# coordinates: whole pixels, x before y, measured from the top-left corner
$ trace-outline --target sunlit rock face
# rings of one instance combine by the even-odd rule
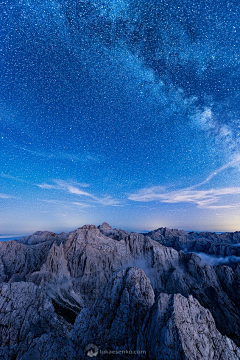
[[[68,234],[57,234],[46,232],[38,232],[21,240],[0,243],[0,354],[3,359],[71,359],[88,358],[85,349],[90,343],[97,347],[98,358],[109,359],[114,356],[106,352],[120,350],[125,351],[124,355],[116,352],[114,359],[159,359],[221,359],[239,359],[240,333],[240,263],[238,259],[238,250],[239,234],[187,233],[183,231],[162,228],[146,234],[130,233],[120,229],[112,229],[106,222],[99,226],[86,225]],[[138,350],[137,354],[127,354],[126,350]],[[225,249],[220,258],[219,249]]]

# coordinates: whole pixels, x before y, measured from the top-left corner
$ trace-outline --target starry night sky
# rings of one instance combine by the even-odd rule
[[[37,230],[68,231],[89,223],[97,225],[107,220],[113,227],[121,227],[127,230],[144,231],[164,226],[189,230],[231,231],[240,230],[240,151],[239,147],[240,123],[240,21],[240,0],[86,0],[4,1],[0,3],[1,16],[0,55],[1,60],[0,83],[0,138],[1,142],[0,181],[0,233],[30,233]]]

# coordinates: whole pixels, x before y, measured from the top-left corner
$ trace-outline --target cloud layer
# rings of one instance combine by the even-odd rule
[[[202,264],[212,266],[214,266],[226,264],[236,263],[240,262],[240,257],[235,256],[219,257],[214,256],[203,253],[194,253],[199,257],[200,257]]]

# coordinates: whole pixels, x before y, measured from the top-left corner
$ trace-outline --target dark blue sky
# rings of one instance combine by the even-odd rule
[[[58,231],[73,229],[86,223],[98,224],[105,221],[116,227],[139,231],[164,226],[200,230],[239,230],[240,204],[240,156],[239,145],[240,123],[240,59],[239,30],[240,6],[238,1],[209,0],[153,1],[138,0],[60,1],[23,1],[1,1],[1,21],[0,124],[1,146],[0,233],[30,232],[44,229]]]

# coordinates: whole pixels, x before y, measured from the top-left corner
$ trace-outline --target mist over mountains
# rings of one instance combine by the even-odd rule
[[[0,358],[5,359],[87,359],[91,356],[100,359],[238,359],[240,355],[240,246],[240,232],[219,234],[213,233],[190,233],[180,230],[161,228],[145,234],[129,233],[120,229],[113,229],[104,222],[101,226],[87,225],[69,233],[37,232],[20,240],[0,243]]]

